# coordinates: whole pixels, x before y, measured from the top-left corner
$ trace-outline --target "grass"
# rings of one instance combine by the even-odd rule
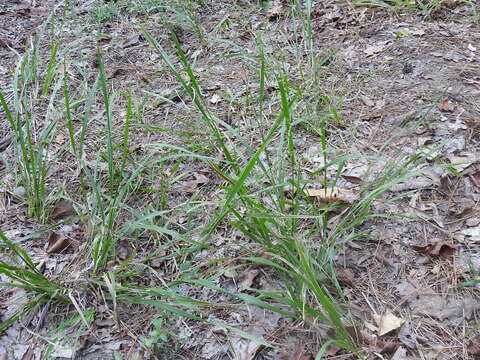
[[[355,4],[360,5],[379,7],[387,9],[391,11],[398,11],[403,8],[412,8],[421,10],[421,11],[425,18],[427,18],[431,20],[434,15],[440,10],[447,7],[447,0],[426,0],[422,1],[406,0],[390,0],[386,1],[380,0],[355,0]],[[477,4],[473,1],[469,0],[463,0],[458,3],[463,3],[470,6],[474,22],[478,24],[479,19],[478,14]]]
[[[257,264],[275,269],[286,287],[274,292],[259,291],[258,296],[228,294],[238,297],[247,303],[286,315],[285,311],[272,305],[269,300],[279,301],[296,310],[304,321],[315,323],[319,320],[330,325],[335,330],[337,344],[349,351],[354,351],[354,345],[346,328],[351,325],[337,300],[342,291],[335,277],[333,258],[343,243],[350,239],[352,231],[372,216],[372,202],[377,199],[394,184],[407,180],[425,160],[432,158],[428,154],[416,156],[387,170],[370,191],[366,192],[362,200],[353,206],[333,231],[328,234],[327,225],[332,208],[328,206],[318,209],[306,200],[305,187],[314,182],[301,176],[294,144],[294,132],[303,120],[294,122],[292,112],[299,94],[290,97],[291,86],[286,78],[277,77],[281,106],[279,114],[257,150],[249,149],[247,154],[238,153],[240,147],[234,147],[233,153],[226,145],[226,141],[242,134],[219,131],[220,121],[206,109],[197,80],[178,42],[174,36],[177,54],[189,81],[182,77],[181,71],[177,70],[168,54],[150,34],[145,31],[144,36],[158,53],[190,96],[206,124],[211,129],[216,146],[223,150],[227,164],[225,170],[213,165],[214,170],[228,181],[225,197],[217,212],[204,231],[204,235],[207,239],[230,214],[234,217],[228,222],[238,229],[248,238],[262,245],[271,259],[254,256],[245,259]],[[335,187],[346,159],[340,158],[329,163],[319,171],[325,174],[322,186],[326,189]],[[286,154],[273,162],[261,163],[260,156],[275,139],[278,154]],[[319,131],[325,163],[327,163],[326,127],[330,125],[326,118]],[[260,69],[259,78],[261,99],[266,76],[264,56],[260,49]],[[314,248],[301,239],[314,233],[321,233],[320,240],[323,244]],[[245,184],[248,178],[256,178],[271,185],[265,189],[253,188]],[[339,165],[336,175],[331,181],[327,181],[327,172],[332,165]],[[221,291],[223,290],[207,281],[196,281],[195,284]],[[285,196],[283,189],[290,185],[294,194],[290,199]],[[328,290],[328,283],[334,283],[338,293],[334,295]],[[264,196],[269,197],[269,204],[259,200]],[[319,358],[326,351],[324,347],[319,353]],[[237,142],[246,143],[245,139],[240,138]],[[242,164],[240,159],[251,159]],[[262,109],[265,104],[258,104]]]
[[[61,302],[68,303],[69,300],[65,293],[65,288],[59,284],[46,278],[37,267],[31,258],[25,250],[11,241],[0,231],[1,251],[4,256],[8,254],[9,262],[0,260],[0,273],[10,280],[1,284],[1,286],[10,288],[23,289],[29,298],[23,300],[20,298],[16,299],[16,304],[20,304],[19,309],[10,318],[3,320],[0,326],[0,331],[4,331],[13,323],[30,311],[38,310],[41,305],[47,306],[51,302]]]
[[[346,164],[359,158],[359,154],[335,154],[329,145],[330,135],[346,124],[336,104],[338,99],[324,90],[320,70],[331,62],[332,56],[316,58],[312,14],[314,2],[307,0],[305,10],[298,1],[291,12],[297,23],[297,38],[305,37],[305,42],[294,48],[293,58],[309,60],[292,70],[286,70],[284,54],[271,54],[260,36],[255,39],[256,49],[247,54],[244,50],[228,58],[234,60],[241,59],[256,78],[258,89],[237,102],[233,93],[228,105],[243,107],[249,118],[246,126],[230,124],[208,103],[195,67],[177,35],[179,25],[188,27],[206,49],[212,37],[201,25],[197,9],[204,3],[144,0],[130,3],[98,3],[90,15],[96,26],[115,20],[125,7],[132,13],[169,15],[161,20],[171,33],[169,42],[157,41],[145,25],[142,34],[165,67],[181,87],[177,94],[189,116],[181,131],[147,123],[143,117],[147,100],[136,98],[133,91],[116,91],[108,79],[104,55],[97,51],[98,73],[92,78],[83,77],[81,87],[68,71],[71,65],[60,41],[53,41],[47,56],[41,55],[38,40],[20,60],[9,93],[0,93],[0,102],[14,136],[16,185],[24,187],[27,216],[49,227],[49,205],[55,193],[62,192],[76,204],[84,231],[79,263],[71,263],[59,278],[43,274],[24,247],[0,233],[2,255],[10,260],[0,260],[0,273],[9,279],[1,286],[25,290],[27,300],[18,312],[0,325],[0,331],[47,303],[64,304],[72,314],[50,336],[54,337],[69,328],[86,329],[91,328],[98,304],[106,305],[118,330],[130,331],[121,313],[126,305],[157,312],[149,318],[152,328],[142,333],[140,345],[155,356],[173,351],[168,342],[175,342],[175,328],[181,321],[200,322],[222,327],[266,346],[274,346],[266,341],[208,318],[210,310],[248,304],[289,317],[320,333],[326,328],[333,331],[316,353],[316,359],[322,358],[332,343],[357,356],[363,356],[350,330],[359,330],[359,325],[350,314],[342,287],[336,276],[335,257],[347,242],[363,235],[358,229],[365,222],[382,215],[375,213],[373,204],[393,186],[425,171],[425,165],[435,160],[434,151],[396,159],[373,180],[362,185],[359,200],[349,205],[334,203],[320,204],[307,193],[312,188],[328,191],[337,188]],[[281,284],[275,289],[248,289],[244,292],[231,291],[222,285],[222,264],[238,260],[261,268]],[[222,233],[222,229],[236,230],[243,235],[241,259],[218,259],[207,264],[195,262],[200,252],[213,250],[212,237]],[[181,194],[172,199],[173,188],[194,173],[189,166],[208,170],[211,177],[217,180],[211,189],[197,189],[190,198]],[[305,172],[296,139],[313,136],[320,147],[323,164],[311,174]],[[49,169],[58,165],[58,158],[69,162],[68,179],[75,179],[64,190],[49,174]],[[201,300],[181,291],[186,287],[198,291],[208,290],[228,296],[225,303]],[[165,135],[161,140],[142,143],[137,153],[132,149],[140,131],[142,135],[161,133]],[[155,260],[173,264],[172,275],[167,271],[161,276],[151,263]],[[368,3],[389,8],[414,5],[407,1]],[[133,247],[131,253],[119,261],[122,241]],[[60,146],[53,147],[54,139],[63,129],[67,140]],[[161,101],[151,108],[174,100],[153,96]],[[385,160],[379,155],[367,159],[372,162]],[[69,274],[75,274],[77,281],[70,281]]]

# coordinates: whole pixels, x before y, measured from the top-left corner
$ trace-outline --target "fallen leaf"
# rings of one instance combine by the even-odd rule
[[[360,198],[359,193],[351,189],[336,187],[333,188],[321,189],[312,188],[306,189],[305,188],[305,192],[308,196],[317,198],[322,201],[329,203],[344,203],[351,204],[356,201]]]
[[[126,39],[123,43],[122,46],[124,49],[138,44],[139,42],[143,40],[142,36],[139,34],[134,34]]]
[[[364,181],[359,177],[357,176],[345,175],[341,175],[342,178],[347,181],[353,184],[363,184]]]
[[[389,340],[387,340],[381,344],[381,353],[392,353],[396,350],[398,349],[399,343],[395,341]]]
[[[46,252],[50,254],[51,253],[59,253],[64,250],[71,246],[71,240],[64,235],[55,231],[51,231],[49,236],[48,239],[48,244]]]
[[[379,336],[382,336],[388,333],[401,327],[405,321],[405,320],[402,319],[397,317],[390,312],[385,313],[387,314],[381,315],[374,315],[374,318],[377,323],[378,327],[379,325],[379,331],[378,329]]]
[[[445,258],[443,259],[451,260],[456,251],[456,247],[452,245],[445,242],[437,242],[433,243],[424,245],[412,245],[412,249],[416,251],[425,255],[434,256],[439,256]]]
[[[448,298],[432,292],[429,293],[417,294],[417,296],[413,296],[408,300],[413,314],[436,318],[442,321],[446,319],[452,322],[460,323],[466,319],[470,319],[479,308],[480,306],[477,300],[471,297],[458,298],[448,297]]]
[[[259,271],[255,269],[250,269],[243,274],[243,278],[239,284],[238,287],[240,291],[242,291],[251,288],[253,282],[257,275],[258,275]]]
[[[478,162],[480,158],[479,154],[477,152],[465,151],[460,151],[462,152],[448,154],[446,157],[455,168],[457,171],[461,172],[466,169],[474,163]]]
[[[33,359],[34,351],[33,353],[33,348],[31,345],[28,349],[23,355],[21,359],[22,360],[29,360]]]
[[[355,275],[350,269],[346,268],[339,268],[341,269],[336,269],[337,277],[338,281],[342,283],[351,287],[356,287],[357,285],[357,280],[356,282],[357,277]]]
[[[455,105],[451,102],[449,101],[448,97],[445,97],[441,103],[437,104],[437,106],[441,111],[446,112],[453,112],[455,109]]]
[[[369,98],[365,96],[361,96],[360,99],[364,104],[370,107],[374,107],[375,106],[375,102],[370,99]]]
[[[128,74],[130,70],[131,69],[126,68],[122,68],[120,67],[118,68],[117,68],[110,74],[108,78],[111,79],[112,79],[118,76],[124,76]]]
[[[475,337],[471,339],[467,347],[467,350],[468,354],[475,356],[480,356],[480,335],[476,335]]]
[[[57,221],[76,215],[76,212],[73,206],[73,204],[70,200],[62,199],[56,203],[56,204],[53,210],[51,217],[52,220]]]
[[[207,184],[210,180],[208,177],[203,174],[199,172],[194,172],[193,175],[196,178],[194,179],[186,182],[186,185],[184,191],[188,193],[193,193],[198,189],[199,185]]]
[[[230,346],[233,357],[233,360],[253,360],[258,352],[263,346],[262,341],[265,341],[263,337],[264,335],[264,330],[260,324],[253,324],[249,326],[246,332],[250,337],[249,339],[245,338],[233,337],[230,340]],[[256,338],[259,341],[255,341]]]
[[[390,42],[388,41],[384,41],[386,42],[381,42],[377,44],[367,46],[365,50],[363,52],[368,56],[366,57],[382,52]]]
[[[117,257],[118,260],[123,261],[130,257],[132,255],[133,251],[133,250],[128,240],[120,240],[118,244],[116,253]]]

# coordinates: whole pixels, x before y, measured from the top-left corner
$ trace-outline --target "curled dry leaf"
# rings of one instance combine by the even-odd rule
[[[363,184],[364,181],[359,177],[358,176],[346,175],[341,175],[342,178],[347,181],[353,184]]]
[[[441,111],[446,112],[453,112],[455,109],[455,105],[451,102],[449,101],[448,97],[445,97],[442,102],[437,105],[437,106]]]
[[[71,201],[64,199],[60,199],[56,204],[53,210],[51,217],[52,220],[58,221],[76,215],[76,212]]]
[[[206,184],[209,182],[209,178],[203,174],[199,172],[194,172],[193,174],[195,178],[194,180],[191,180],[186,183],[185,192],[190,193],[194,193],[200,185]]]
[[[32,360],[33,358],[34,352],[34,348],[30,345],[28,349],[23,355],[21,359],[22,360]]]
[[[241,292],[242,291],[251,288],[254,280],[256,278],[259,273],[259,271],[255,269],[250,269],[243,274],[243,278],[239,284],[238,286]]]
[[[396,317],[392,312],[388,312],[383,315],[379,315],[375,314],[374,318],[376,322],[379,327],[378,331],[380,337],[388,333],[401,327],[405,321],[406,320]]]
[[[122,44],[122,48],[127,48],[136,45],[142,41],[143,39],[143,37],[139,34],[135,34],[131,36],[130,36],[124,40]]]
[[[359,193],[351,189],[342,188],[338,187],[322,189],[317,189],[313,188],[305,189],[305,192],[308,196],[317,198],[322,201],[328,203],[342,203],[351,204],[359,199]]]
[[[71,246],[71,240],[64,235],[60,233],[53,231],[51,231],[49,236],[48,239],[47,253],[59,253],[64,250]]]
[[[412,245],[412,249],[416,251],[425,255],[434,256],[439,256],[445,258],[443,259],[451,260],[456,251],[456,247],[452,245],[445,242],[438,242],[434,243],[425,245]]]

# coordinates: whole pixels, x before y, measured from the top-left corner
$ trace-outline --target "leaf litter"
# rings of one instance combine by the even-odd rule
[[[389,126],[411,111],[411,107],[432,105],[442,120],[432,117],[427,118],[429,134],[420,142],[413,136],[399,136],[399,142],[386,150],[413,149],[418,145],[464,138],[446,158],[455,169],[463,174],[462,183],[467,184],[460,194],[453,186],[439,192],[443,178],[420,177],[391,188],[384,200],[401,192],[414,190],[422,194],[422,201],[415,202],[417,220],[409,222],[393,219],[388,222],[370,221],[360,229],[365,237],[356,239],[357,248],[349,247],[343,258],[351,270],[345,277],[346,290],[352,289],[350,301],[362,308],[365,302],[354,295],[367,287],[369,301],[383,308],[395,309],[394,314],[387,312],[378,319],[377,326],[369,324],[369,331],[378,331],[377,335],[386,339],[391,337],[394,344],[396,335],[403,345],[395,348],[372,337],[376,350],[387,349],[392,359],[416,358],[422,342],[432,347],[442,342],[455,357],[455,344],[465,341],[470,355],[476,355],[477,336],[464,340],[456,329],[470,325],[478,308],[476,296],[455,292],[456,257],[470,255],[479,239],[478,223],[458,216],[452,224],[452,215],[442,209],[442,203],[453,209],[464,203],[478,201],[478,157],[473,150],[478,144],[475,133],[470,131],[460,109],[471,105],[460,103],[450,97],[442,97],[440,102],[433,100],[447,84],[453,83],[458,90],[475,98],[475,77],[470,75],[465,83],[458,83],[459,72],[477,65],[475,60],[465,62],[479,46],[468,25],[466,12],[453,29],[449,29],[449,18],[424,22],[406,12],[395,19],[379,11],[359,7],[354,9],[327,1],[314,9],[313,25],[318,30],[315,40],[348,56],[337,56],[329,78],[335,88],[342,89],[342,81],[364,76],[368,79],[376,70],[380,75],[372,77],[373,83],[363,83],[361,88],[373,90],[360,99],[366,107],[373,108],[383,97],[390,110],[383,115],[369,116],[368,121],[360,120],[355,123],[358,139],[363,140],[374,134],[367,146],[368,152],[375,152],[387,137],[384,132],[397,132],[399,128]],[[213,351],[205,352],[203,358],[210,359],[219,354],[228,354],[239,359],[269,354],[258,343],[229,334],[226,341],[212,341]],[[269,319],[248,315],[240,311],[233,316],[242,320],[243,331],[267,341],[279,321],[274,315]],[[273,1],[264,15],[269,24],[254,25],[276,40],[280,33],[277,27],[287,22],[289,7],[282,1]],[[306,191],[307,195],[325,202],[352,204],[359,200],[359,191],[341,186],[331,190],[313,188]],[[119,44],[118,69],[131,69],[125,65],[134,59],[121,52],[139,48],[144,40],[134,32],[126,32]],[[66,247],[69,228],[52,233],[47,250],[51,257],[63,256],[73,248]],[[192,194],[212,181],[208,173],[187,169],[191,177],[183,182],[183,194]],[[248,291],[260,277],[258,270],[250,268],[236,278],[239,291]],[[173,121],[171,106],[179,106],[184,100],[174,90],[168,94],[178,101],[173,104],[165,101],[157,111],[169,121]],[[77,215],[69,203],[54,208],[51,218],[58,221]],[[363,167],[360,173],[342,175],[342,179],[356,186],[367,180],[368,167]],[[356,122],[358,110],[347,102],[342,110],[345,120]],[[127,244],[119,243],[118,260],[125,261],[133,253]],[[21,40],[8,37],[3,42],[22,50]],[[32,348],[25,346],[16,348],[16,358],[20,358]],[[406,279],[424,281],[423,285],[415,284],[410,288],[402,282]],[[452,38],[465,45],[465,54],[451,42]],[[16,220],[11,226],[19,234],[23,223]],[[363,145],[353,141],[347,145],[362,152]],[[113,332],[114,323],[105,323],[105,334]],[[406,22],[400,28],[411,29],[407,33],[399,32],[399,18]],[[292,356],[297,360],[307,358],[301,350]],[[216,106],[224,105],[214,94],[210,98]],[[219,80],[221,94],[228,89],[228,84]],[[407,61],[416,65],[412,71],[404,71]],[[454,237],[443,242],[445,231],[451,231]],[[194,56],[200,63],[210,49],[205,48],[205,54]],[[317,151],[315,166],[324,164]],[[424,254],[433,259],[427,263],[420,263]],[[228,254],[229,238],[221,243]],[[1,343],[2,349],[12,344],[3,338]],[[125,82],[130,74],[124,73],[118,81]],[[379,16],[380,21],[373,24],[367,20]],[[155,265],[159,272],[165,266],[163,262]],[[28,19],[24,10],[15,15]],[[118,344],[111,339],[111,348],[118,349]],[[399,270],[393,272],[389,264],[397,265]],[[331,351],[331,356],[338,356],[339,349]],[[202,346],[200,335],[194,346]],[[312,343],[311,347],[318,349],[319,342]],[[433,287],[431,294],[421,291]],[[339,144],[348,135],[341,134]],[[232,29],[232,39],[239,40]],[[382,256],[377,256],[379,242]],[[208,63],[202,65],[208,69],[212,68]],[[434,350],[430,356],[440,356]],[[378,125],[379,133],[371,128]],[[226,66],[226,72],[235,71]],[[382,71],[387,64],[389,71]],[[61,145],[68,140],[64,136]],[[107,31],[116,31],[106,26]],[[120,22],[116,26],[126,26]]]

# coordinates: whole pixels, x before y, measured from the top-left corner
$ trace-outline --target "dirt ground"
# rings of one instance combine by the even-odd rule
[[[335,265],[353,321],[359,324],[353,337],[366,359],[475,359],[480,357],[478,272],[480,231],[480,30],[468,2],[446,1],[428,18],[417,8],[401,7],[396,10],[356,5],[349,1],[331,0],[314,2],[312,13],[313,43],[311,48],[294,15],[295,5],[289,2],[226,1],[220,0],[193,7],[200,30],[186,22],[173,29],[201,82],[202,92],[211,110],[226,124],[248,135],[249,146],[256,147],[261,141],[248,99],[258,91],[257,70],[251,59],[257,54],[259,37],[271,68],[286,72],[291,83],[306,90],[299,108],[310,109],[320,93],[327,94],[340,119],[328,129],[329,157],[353,154],[361,155],[347,162],[342,173],[341,185],[355,190],[376,177],[382,168],[406,155],[429,151],[436,160],[427,162],[419,174],[388,189],[374,205],[375,216],[357,227],[335,258]],[[97,50],[103,52],[109,85],[113,92],[130,92],[136,104],[141,104],[141,119],[131,127],[131,150],[141,158],[145,153],[144,144],[167,143],[206,151],[203,143],[206,130],[174,77],[140,32],[144,26],[175,59],[174,51],[160,11],[146,14],[121,12],[98,28],[92,20],[92,10],[99,5],[94,0],[75,4],[62,16],[63,1],[0,1],[0,89],[9,95],[16,65],[52,9],[63,30],[52,39],[47,28],[40,39],[40,56],[48,61],[53,40],[59,41],[72,88],[81,87],[85,79],[94,80],[98,73]],[[254,306],[237,305],[209,310],[209,324],[183,319],[162,319],[168,341],[151,352],[140,341],[152,331],[151,320],[160,310],[139,304],[117,305],[122,326],[112,320],[112,313],[102,295],[94,290],[88,295],[78,290],[81,310],[93,307],[97,314],[90,328],[61,335],[52,330],[76,311],[73,306],[51,304],[13,324],[0,336],[0,359],[74,358],[79,359],[142,359],[268,359],[313,360],[328,335],[309,325]],[[200,191],[203,204],[190,214],[175,214],[179,228],[186,230],[204,227],[225,182],[203,163],[185,160],[179,167],[184,175],[161,196],[159,190],[170,169],[156,168],[147,179],[152,190],[132,200],[132,204],[173,209]],[[241,271],[225,271],[217,284],[233,292],[248,293],[247,288],[270,289],[278,282],[272,271],[243,264],[241,259],[259,246],[225,223],[212,236],[212,245],[188,260],[192,266],[201,264],[204,274],[241,265]],[[4,113],[0,111],[0,228],[11,239],[19,239],[40,229],[44,226],[27,215],[14,172],[15,160],[11,134]],[[53,274],[81,273],[86,240],[82,221],[76,221],[63,230],[81,245],[59,253],[45,251],[48,241],[45,234],[21,242],[33,259]],[[56,157],[47,182],[55,200],[66,194],[76,204],[81,204],[86,195],[76,192],[79,182],[69,153],[63,150],[68,142],[67,128],[59,127],[49,151]],[[324,165],[319,136],[305,129],[294,141],[304,170],[310,173]],[[185,266],[173,258],[151,266],[156,274],[134,280],[143,286],[157,286],[178,279]],[[133,254],[140,259],[152,252],[152,239],[133,246],[127,238],[117,245],[117,257],[124,260]],[[181,294],[202,301],[229,302],[230,296],[183,285]],[[6,287],[1,290],[2,321],[14,310],[21,292]],[[211,324],[217,321],[273,345],[267,347]],[[325,60],[315,71],[315,81],[301,72],[312,58]],[[325,358],[336,359],[359,358],[331,345]],[[122,118],[127,101],[119,95],[112,112]],[[87,136],[92,148],[103,140],[94,130]],[[273,121],[276,109],[273,105],[265,117]],[[269,93],[277,93],[274,82],[266,84]],[[95,162],[94,152],[86,153],[87,161]],[[65,279],[71,285],[84,275]],[[218,259],[229,259],[225,265],[216,265]]]

